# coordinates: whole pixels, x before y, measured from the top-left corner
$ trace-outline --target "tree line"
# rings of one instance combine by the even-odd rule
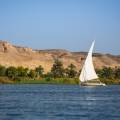
[[[51,66],[51,71],[47,73],[44,72],[44,68],[40,65],[34,69],[30,69],[22,67],[23,66],[17,67],[15,67],[11,66],[6,68],[5,66],[0,65],[0,76],[6,76],[11,79],[14,80],[19,79],[24,77],[32,79],[50,78],[78,78],[81,70],[79,71],[77,71],[76,66],[73,64],[71,64],[66,68],[63,67],[63,63],[58,59],[55,59],[52,68]],[[98,75],[100,78],[109,79],[120,79],[120,67],[110,68],[112,67],[104,67],[101,69],[96,69],[96,71]]]

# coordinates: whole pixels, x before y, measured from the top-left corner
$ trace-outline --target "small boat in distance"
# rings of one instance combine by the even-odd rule
[[[85,86],[104,86],[106,85],[99,80],[94,68],[92,58],[92,53],[95,42],[95,39],[92,43],[92,44],[87,56],[82,68],[81,73],[79,77],[80,83],[80,85]]]

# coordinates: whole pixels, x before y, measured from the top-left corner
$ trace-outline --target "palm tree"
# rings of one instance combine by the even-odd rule
[[[65,69],[66,73],[67,76],[71,78],[73,78],[77,75],[76,66],[72,64],[71,63],[68,67],[68,68]]]
[[[51,69],[51,73],[54,78],[61,77],[65,76],[64,75],[64,70],[63,65],[61,61],[57,59],[55,59],[54,63]]]
[[[43,76],[44,70],[44,69],[40,64],[39,66],[35,68],[35,70],[37,74],[37,76],[40,76],[38,77]]]

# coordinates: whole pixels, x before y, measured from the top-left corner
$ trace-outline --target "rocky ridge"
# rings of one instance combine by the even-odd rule
[[[6,67],[11,66],[16,66],[14,67],[20,66],[27,67],[33,69],[36,67],[40,65],[42,65],[46,72],[49,71],[50,71],[51,67],[53,64],[55,58],[56,58],[60,59],[63,63],[64,67],[66,67],[70,64],[73,63],[77,68],[78,71],[81,67],[83,63],[87,53],[85,52],[71,52],[66,50],[60,49],[41,50],[34,50],[30,48],[17,46],[10,44],[9,42],[0,40],[0,64],[6,66]],[[102,68],[103,66],[110,67],[120,66],[120,56],[117,56],[109,54],[94,53],[93,56],[93,61],[96,69],[97,68]]]

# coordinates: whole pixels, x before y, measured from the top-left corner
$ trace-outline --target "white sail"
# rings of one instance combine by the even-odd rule
[[[90,49],[88,53],[88,55],[83,66],[83,67],[81,71],[80,77],[79,78],[81,82],[89,81],[90,80],[97,79],[98,77],[95,71],[93,64],[92,57],[92,53],[95,41],[93,41],[93,42]]]

